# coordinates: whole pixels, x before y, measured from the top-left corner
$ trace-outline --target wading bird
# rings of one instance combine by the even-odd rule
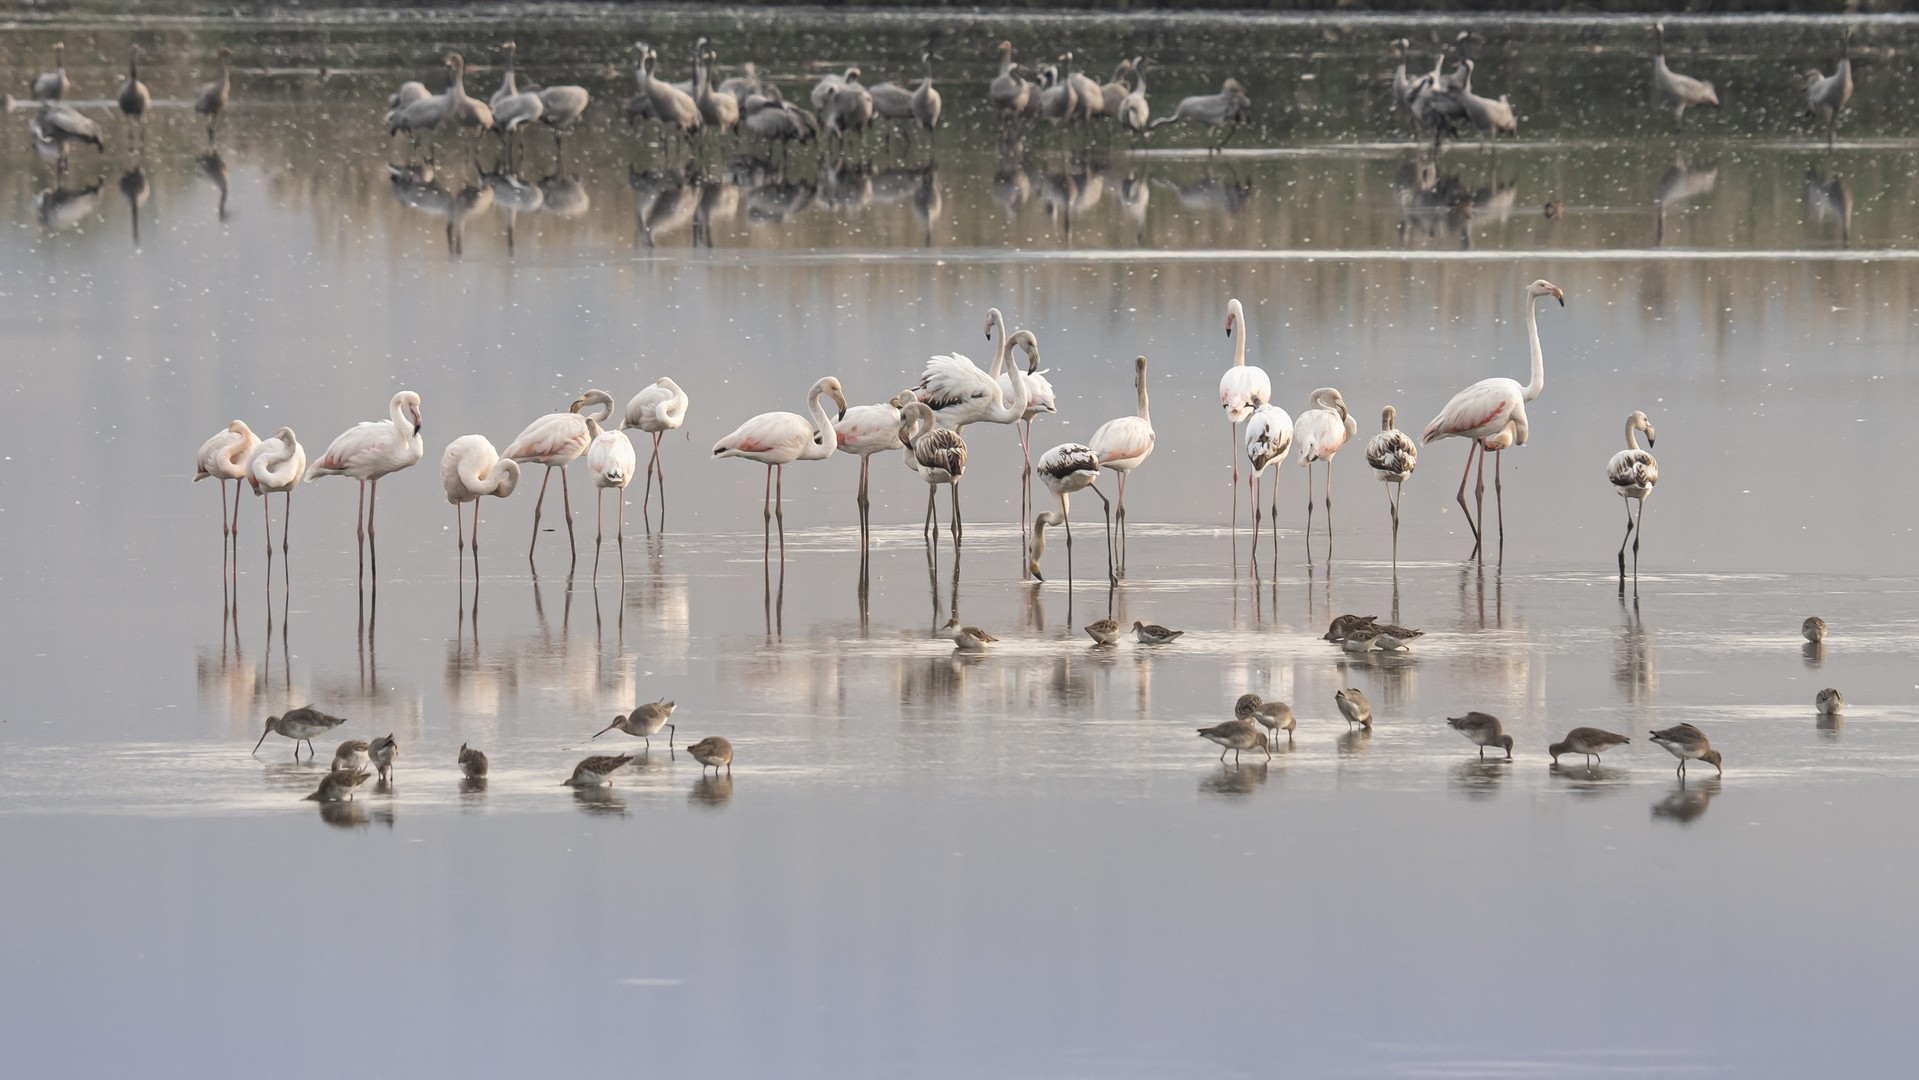
[[[1832,144],[1838,115],[1849,101],[1853,90],[1853,81],[1848,52],[1852,28],[1848,27],[1844,31],[1839,62],[1833,74],[1829,76],[1823,75],[1815,68],[1807,71],[1803,76],[1808,114],[1824,119],[1829,146]]]
[[[1712,83],[1674,72],[1667,64],[1665,56],[1663,23],[1654,23],[1657,48],[1653,69],[1653,88],[1673,110],[1676,129],[1683,130],[1684,115],[1688,107],[1709,105],[1717,108],[1720,104]]]
[[[1149,132],[1167,125],[1189,120],[1212,129],[1230,127],[1226,135],[1209,148],[1209,152],[1218,152],[1251,119],[1251,102],[1244,88],[1236,79],[1228,78],[1223,82],[1221,91],[1217,94],[1193,96],[1182,99],[1172,115],[1153,120],[1148,128]]]
[[[211,477],[219,482],[222,500],[221,520],[223,537],[237,537],[240,483],[247,475],[247,464],[253,450],[260,440],[242,420],[234,419],[228,426],[205,441],[197,452],[194,482]],[[226,486],[229,481],[234,482],[233,505],[230,522],[227,507]]]
[[[1701,760],[1714,765],[1716,770],[1723,776],[1723,766],[1721,754],[1711,747],[1705,734],[1691,723],[1682,723],[1669,729],[1651,731],[1652,741],[1668,751],[1680,761],[1675,772],[1683,778],[1686,774],[1688,761]]]
[[[596,496],[596,550],[603,538],[602,511],[604,496],[608,490],[614,490],[617,499],[616,542],[623,542],[624,493],[637,462],[631,440],[620,430],[603,431],[589,444],[586,456],[588,470],[598,490]]]
[[[574,400],[567,412],[551,413],[533,421],[502,452],[502,456],[523,464],[540,464],[547,468],[534,509],[533,525],[528,552],[529,564],[533,561],[545,491],[555,468],[562,473],[563,510],[568,530],[570,550],[577,556],[566,466],[581,457],[602,432],[602,426],[613,414],[614,400],[602,390],[589,389]],[[602,410],[597,417],[586,411],[596,407]]]
[[[456,510],[456,542],[463,553],[467,546],[461,510],[462,503],[473,502],[472,547],[477,556],[477,535],[480,499],[485,496],[508,498],[518,486],[522,473],[519,462],[501,458],[492,444],[483,435],[471,434],[460,437],[448,445],[441,458],[440,471],[447,500]]]
[[[1272,396],[1270,379],[1262,367],[1246,365],[1247,336],[1242,305],[1236,297],[1227,302],[1226,335],[1235,339],[1233,364],[1222,377],[1219,384],[1220,402],[1231,427],[1232,493],[1232,528],[1237,536],[1237,491],[1240,438],[1239,426],[1252,412],[1270,401]]]
[[[1651,453],[1638,447],[1635,432],[1646,432],[1649,448],[1656,443],[1654,427],[1643,412],[1636,411],[1627,418],[1625,429],[1626,448],[1612,456],[1607,468],[1607,475],[1616,492],[1626,501],[1627,525],[1618,556],[1620,575],[1620,591],[1624,592],[1626,575],[1626,541],[1630,539],[1633,552],[1633,578],[1636,584],[1640,535],[1643,531],[1644,502],[1658,481],[1658,464]],[[1638,502],[1639,509],[1637,521],[1633,512],[1633,502]]]
[[[1277,406],[1267,402],[1253,410],[1249,418],[1246,435],[1245,450],[1249,465],[1249,493],[1255,517],[1255,528],[1252,546],[1251,565],[1257,569],[1257,544],[1261,528],[1263,510],[1260,506],[1259,487],[1266,471],[1275,464],[1282,463],[1294,440],[1294,425],[1289,413]],[[1277,558],[1277,491],[1279,480],[1276,473],[1273,486],[1271,525],[1275,558]]]
[[[713,457],[738,457],[767,465],[766,497],[763,501],[763,557],[770,557],[770,536],[773,519],[778,518],[782,565],[784,561],[783,497],[783,467],[795,461],[828,459],[836,452],[837,438],[832,421],[821,404],[821,397],[832,397],[842,414],[849,407],[838,379],[826,376],[813,385],[807,397],[810,418],[789,412],[769,412],[752,417],[713,446]]]
[[[53,47],[55,61],[54,70],[37,74],[30,84],[30,91],[33,99],[41,101],[56,101],[62,99],[72,86],[64,68],[64,43],[56,42]]]
[[[848,408],[835,423],[838,451],[858,457],[860,462],[859,484],[856,498],[863,550],[868,546],[870,539],[870,512],[869,489],[871,455],[902,449],[902,432],[901,402],[915,400],[912,391],[907,391],[883,403]]]
[[[230,99],[230,76],[229,61],[232,54],[229,48],[221,47],[217,54],[220,66],[220,73],[217,79],[200,87],[195,98],[194,109],[197,114],[207,118],[207,132],[209,144],[215,140],[218,123]]]
[[[1118,576],[1124,576],[1127,556],[1126,512],[1124,500],[1128,475],[1147,460],[1155,449],[1156,435],[1150,419],[1146,374],[1148,365],[1147,357],[1136,356],[1134,381],[1137,395],[1136,415],[1109,420],[1096,430],[1087,444],[1098,457],[1102,467],[1118,473],[1115,518],[1116,537],[1114,544]]]
[[[272,544],[267,495],[277,492],[283,494],[282,553],[288,552],[291,493],[306,473],[307,457],[292,428],[282,426],[273,437],[259,442],[248,456],[245,468],[248,481],[254,493],[262,498],[263,522],[266,532],[266,547],[270,558]]]
[[[1416,469],[1417,447],[1409,436],[1395,427],[1396,409],[1389,405],[1384,408],[1382,415],[1382,430],[1369,441],[1366,447],[1366,458],[1380,480],[1388,484],[1392,526],[1392,544],[1394,567],[1397,560],[1397,536],[1400,520],[1400,504],[1404,481]]]
[[[1483,499],[1483,441],[1509,432],[1512,445],[1524,445],[1530,432],[1525,406],[1539,396],[1544,386],[1543,356],[1537,326],[1537,300],[1550,295],[1564,307],[1564,292],[1557,286],[1540,278],[1526,286],[1528,301],[1527,323],[1531,355],[1531,377],[1523,388],[1515,379],[1498,377],[1482,380],[1456,394],[1422,432],[1422,445],[1453,436],[1472,440],[1456,498],[1471,527],[1476,542],[1471,555],[1481,554],[1483,543],[1483,528],[1473,517],[1464,500],[1465,482],[1472,472],[1473,456],[1480,454],[1480,477],[1477,489]],[[1503,547],[1503,503],[1500,539]]]
[[[653,480],[656,475],[664,504],[664,473],[660,458],[661,439],[665,432],[680,428],[684,422],[689,402],[687,394],[669,377],[660,377],[654,384],[643,389],[628,401],[624,411],[622,429],[638,429],[652,436],[653,445],[647,466],[647,478],[643,493],[643,513],[649,504]]]
[[[907,466],[921,474],[928,486],[928,503],[922,538],[937,545],[935,498],[937,486],[944,484],[950,487],[951,503],[949,527],[956,544],[961,540],[962,527],[958,498],[958,487],[967,463],[967,445],[957,431],[941,426],[934,411],[922,401],[913,400],[902,403],[898,437],[905,449]]]
[[[1294,440],[1296,459],[1300,466],[1308,469],[1307,535],[1310,539],[1313,503],[1311,491],[1312,465],[1322,461],[1326,463],[1324,496],[1329,538],[1331,534],[1331,470],[1333,458],[1357,432],[1357,420],[1350,415],[1339,390],[1327,386],[1314,391],[1309,400],[1314,407],[1302,412],[1294,424]]]
[[[1058,510],[1041,512],[1034,518],[1029,556],[1029,571],[1035,579],[1044,580],[1039,569],[1044,547],[1044,529],[1049,526],[1063,526],[1066,536],[1068,583],[1070,589],[1073,578],[1072,559],[1072,538],[1068,508],[1068,495],[1083,490],[1090,490],[1101,499],[1106,512],[1109,581],[1117,581],[1113,563],[1111,505],[1096,485],[1101,469],[1100,458],[1088,445],[1069,443],[1054,447],[1041,456],[1038,469],[1042,482],[1057,498]]]
[[[413,391],[400,391],[390,400],[388,420],[362,422],[335,438],[322,457],[309,468],[305,482],[312,483],[325,476],[346,475],[359,481],[362,505],[356,512],[356,539],[371,549],[374,543],[378,481],[386,475],[413,466],[423,455],[421,397]],[[377,575],[377,553],[373,561]]]

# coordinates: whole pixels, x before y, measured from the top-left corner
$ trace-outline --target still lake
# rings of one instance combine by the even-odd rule
[[[951,16],[559,7],[257,18],[19,14],[0,34],[0,77],[18,97],[63,41],[74,101],[106,134],[62,170],[34,150],[24,103],[0,127],[0,329],[10,372],[0,433],[0,868],[0,1027],[21,1076],[147,1074],[171,1060],[219,1075],[333,1076],[343,1052],[393,1075],[1177,1076],[1904,1075],[1919,870],[1902,854],[1919,812],[1917,504],[1903,462],[1919,345],[1919,148],[1906,119],[1919,19],[1858,20],[1854,98],[1828,148],[1792,78],[1838,59],[1837,20],[1671,21],[1672,66],[1717,82],[1725,107],[1692,115],[1683,141],[1648,91],[1651,36],[1638,20]],[[890,455],[873,460],[873,554],[861,587],[853,457],[792,465],[785,569],[761,561],[761,467],[708,456],[716,439],[833,374],[856,405],[891,398],[938,352],[992,358],[980,329],[990,306],[1037,334],[1060,408],[1034,425],[1034,455],[1133,411],[1132,358],[1145,354],[1157,451],[1128,481],[1129,574],[1107,589],[1096,499],[1076,498],[1075,587],[1053,536],[1043,585],[1020,580],[1017,439],[994,425],[970,426],[963,546],[922,544],[925,484]],[[509,439],[592,386],[624,400],[663,374],[688,390],[690,419],[664,442],[666,521],[630,490],[624,542],[594,550],[593,489],[576,465],[577,564],[551,491],[533,570],[524,557],[539,476],[484,506],[479,581],[459,560],[436,463],[456,435]],[[622,115],[641,38],[679,80],[699,35],[801,99],[821,73],[859,65],[868,84],[913,77],[930,34],[947,117],[934,148],[875,133],[847,157],[798,148],[784,167],[738,145],[678,154]],[[288,558],[267,563],[257,498],[243,498],[236,571],[223,575],[214,485],[190,483],[198,444],[236,416],[264,436],[292,425],[312,456],[403,388],[422,395],[426,460],[381,484],[378,590],[358,582],[350,480],[301,485]],[[1307,545],[1304,469],[1280,468],[1278,562],[1237,569],[1217,379],[1233,357],[1223,322],[1229,297],[1245,303],[1248,352],[1294,415],[1317,387],[1339,387],[1359,423]],[[1509,470],[1504,545],[1478,560],[1454,497],[1466,446],[1435,442],[1406,486],[1396,569],[1386,500],[1361,451],[1388,403],[1412,431],[1473,380],[1527,374],[1525,283],[1543,277],[1567,292],[1538,313],[1548,383]],[[1198,132],[1001,135],[984,98],[1001,38],[1027,59],[1073,50],[1096,79],[1145,54],[1155,114],[1236,74],[1253,94],[1256,121],[1217,156]],[[585,85],[596,102],[562,149],[535,131],[510,171],[493,143],[441,135],[432,172],[379,119],[402,79],[442,84],[441,54],[463,49],[472,93],[490,96],[508,37],[528,78]],[[1420,155],[1393,116],[1387,41],[1410,36],[1417,69],[1463,26],[1480,31],[1474,88],[1514,97],[1518,140]],[[1636,600],[1616,589],[1622,510],[1604,475],[1634,409],[1660,431]],[[1300,727],[1282,754],[1233,766],[1195,736],[1248,690],[1292,702]],[[337,741],[393,732],[401,749],[393,780],[338,808],[305,802]],[[640,750],[606,720],[664,696],[679,727],[595,798],[559,786],[581,756]],[[1425,629],[1407,656],[1347,655],[1318,636],[1343,611]],[[309,763],[277,736],[249,755],[265,716],[309,701],[349,719]],[[1727,764],[1680,781],[1646,733],[1686,721],[1708,731]],[[222,44],[235,50],[234,99],[212,150],[189,102]],[[1582,724],[1632,735],[1600,768],[1551,770],[1543,747]],[[135,40],[156,102],[143,153],[111,104]],[[1519,743],[1512,764],[1485,761],[1443,721],[1473,708],[1498,714]],[[1172,646],[1095,648],[1079,627],[1106,616],[1185,629]],[[702,774],[684,744],[717,733],[738,748],[732,777]],[[931,631],[954,615],[1002,640],[964,658]],[[1376,730],[1349,734],[1332,695],[1350,685],[1373,699]],[[453,755],[468,742],[493,758],[485,790],[463,789]],[[1822,686],[1846,693],[1843,722],[1813,715]],[[1833,626],[1823,650],[1801,648],[1808,614]]]

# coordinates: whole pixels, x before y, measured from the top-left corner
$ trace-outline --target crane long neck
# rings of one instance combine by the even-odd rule
[[[1530,402],[1538,397],[1543,390],[1545,383],[1543,356],[1537,325],[1537,314],[1538,296],[1532,296],[1529,302],[1528,323],[1531,363],[1530,381],[1524,387],[1523,400]]]
[[[138,79],[138,52],[130,52],[129,63],[129,80],[133,81]]]

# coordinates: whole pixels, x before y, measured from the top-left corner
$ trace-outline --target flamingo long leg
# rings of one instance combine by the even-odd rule
[[[553,470],[551,466],[547,466],[536,502],[533,518],[532,534],[529,542],[528,555],[529,562],[532,562],[537,539],[544,498]]]
[[[1462,479],[1455,497],[1475,539],[1475,553],[1478,548],[1480,537],[1478,526],[1473,517],[1472,512],[1464,498],[1464,492],[1471,474],[1474,453],[1480,450],[1480,444],[1474,440],[1469,446],[1469,451],[1462,474]]]
[[[1476,541],[1473,553],[1476,557],[1481,553],[1483,546],[1483,494],[1484,490],[1483,473],[1485,451],[1482,445],[1478,457],[1478,468],[1476,473],[1475,488],[1476,516],[1480,524],[1476,534]]]
[[[456,542],[459,552],[463,555],[465,548],[464,525],[464,517],[460,504],[454,503],[456,522]]]
[[[785,549],[783,519],[783,465],[776,467],[775,494],[774,512],[778,525],[782,569],[785,562]]]
[[[1497,532],[1500,549],[1503,553],[1503,484],[1501,474],[1501,466],[1503,462],[1503,449],[1495,452],[1495,482],[1497,525]],[[1482,468],[1483,466],[1483,449],[1482,451]]]
[[[606,492],[606,488],[598,488],[596,498],[596,550],[601,545],[603,538],[603,510],[604,496]]]
[[[1634,531],[1634,523],[1630,499],[1625,499],[1626,521],[1625,533],[1622,538],[1622,543],[1618,553],[1618,562],[1621,590],[1623,591],[1626,573],[1626,561],[1625,556],[1628,543],[1631,539]]]
[[[1231,485],[1232,496],[1231,523],[1234,564],[1237,568],[1236,554],[1237,538],[1237,514],[1238,500],[1237,493],[1239,445],[1239,424],[1235,422],[1231,425],[1230,434],[1231,443],[1230,454],[1233,470]]]
[[[1635,524],[1633,542],[1633,579],[1636,589],[1638,564],[1640,544],[1643,537],[1643,521],[1645,505],[1643,498],[1637,500],[1639,504]]]
[[[272,551],[270,521],[270,513],[267,506],[271,499],[262,494],[263,520],[263,526],[265,530],[265,547],[268,559],[270,560]]]
[[[377,546],[375,530],[375,518],[377,503],[377,492],[378,478],[369,482],[366,531],[367,531],[367,545],[370,569],[377,585]]]
[[[1272,562],[1272,577],[1276,584],[1278,558],[1277,515],[1278,497],[1280,480],[1283,475],[1283,459],[1280,470],[1276,470],[1271,499],[1271,511],[1269,517],[1269,526],[1271,530],[1273,551]]]
[[[1256,577],[1257,569],[1257,549],[1262,523],[1262,512],[1258,497],[1261,475],[1258,471],[1250,471],[1248,477],[1249,495],[1255,518],[1255,525],[1249,559],[1249,563]],[[1236,487],[1235,489],[1235,507],[1237,504]],[[1235,554],[1235,568],[1237,566]]]
[[[765,487],[763,494],[763,562],[770,559],[771,529],[771,498],[773,478],[775,466],[768,464],[767,469]]]
[[[476,499],[474,503],[473,525],[471,531],[471,546],[477,565],[478,543],[477,535],[479,522],[480,501]]]
[[[958,481],[956,477],[950,485],[951,505],[951,515],[950,526],[956,545],[961,541],[963,534],[963,525],[961,517],[958,495]]]
[[[570,547],[577,558],[577,545],[575,541],[573,517],[570,508],[570,490],[567,472],[563,465],[560,470],[562,478],[563,507],[568,527]]]
[[[227,481],[223,478],[218,480],[219,487],[222,504],[220,519],[222,527],[223,545],[223,556],[224,558],[226,540],[231,534],[229,523],[229,515],[227,495]],[[238,498],[237,490],[234,498]]]
[[[1106,524],[1109,586],[1117,584],[1117,577],[1114,565],[1112,511],[1111,503],[1103,493],[1095,486],[1090,486],[1086,489],[1097,495],[1101,499],[1106,520]]]

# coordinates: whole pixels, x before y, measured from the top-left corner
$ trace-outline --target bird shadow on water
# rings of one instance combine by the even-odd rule
[[[1452,790],[1469,798],[1487,798],[1496,794],[1505,780],[1512,773],[1511,762],[1502,759],[1481,761],[1476,759],[1463,762],[1452,769],[1449,774],[1449,785]]]
[[[1199,782],[1199,791],[1203,794],[1232,797],[1251,795],[1268,781],[1270,770],[1269,762],[1262,761],[1239,764],[1225,764],[1203,776]]]
[[[716,809],[724,806],[733,796],[733,779],[727,775],[703,775],[689,790],[688,804]]]
[[[583,812],[592,815],[607,815],[624,817],[626,813],[626,801],[609,787],[599,788],[575,788],[572,793],[577,808]]]
[[[1670,792],[1652,805],[1651,813],[1654,818],[1667,819],[1683,824],[1691,823],[1704,815],[1710,803],[1720,792],[1721,780],[1717,777],[1707,780],[1690,783],[1681,779]]]
[[[1595,763],[1590,765],[1570,762],[1549,765],[1549,775],[1556,786],[1581,797],[1593,797],[1625,791],[1629,787],[1630,773],[1625,770]]]

